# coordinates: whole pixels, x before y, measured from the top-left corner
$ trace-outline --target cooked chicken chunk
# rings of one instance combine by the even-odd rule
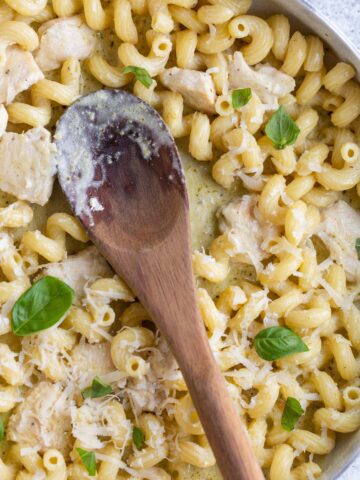
[[[28,447],[38,447],[41,452],[47,449],[52,448],[59,449],[63,454],[67,454],[69,448],[71,427],[69,411],[70,406],[66,396],[59,384],[53,384],[49,382],[42,381],[31,390],[29,394],[25,399],[17,408],[14,414],[10,417],[7,428],[7,439]]]
[[[84,287],[87,281],[91,279],[95,280],[98,277],[108,277],[114,275],[110,267],[104,258],[94,246],[91,246],[74,255],[71,255],[61,262],[49,264],[44,268],[44,273],[58,278],[62,280],[73,288],[78,300],[84,296]]]
[[[271,239],[278,235],[278,228],[269,223],[261,222],[255,215],[255,208],[257,204],[257,195],[245,195],[242,197],[238,198],[231,202],[221,210],[219,226],[221,232],[226,233],[233,246],[232,251],[228,252],[232,257],[235,256],[241,261],[248,264],[253,264],[257,270],[261,270],[261,261],[269,255],[266,251],[266,243]]]
[[[73,373],[76,379],[78,380],[80,388],[84,388],[90,385],[95,376],[101,376],[116,370],[111,358],[110,349],[110,342],[102,342],[104,343],[90,344],[85,343],[77,345],[71,353]]]
[[[160,79],[164,86],[165,86],[174,92],[180,93],[183,97],[185,103],[199,111],[202,111],[209,114],[214,113],[214,107],[216,96],[214,84],[211,75],[204,72],[174,67],[163,71],[160,75]]]
[[[7,132],[0,139],[0,189],[15,196],[19,199],[43,205],[49,200],[52,190],[56,169],[54,155],[55,148],[51,141],[50,132],[42,127],[29,129],[26,133],[20,134]]]
[[[235,52],[233,57],[230,57],[229,66],[229,85],[231,89],[244,88],[251,88],[259,97],[264,103],[268,104],[271,108],[275,109],[278,104],[278,99],[283,97],[295,89],[295,80],[290,76],[276,69],[268,64],[260,64],[253,68],[247,64],[241,52]]]
[[[73,16],[75,17],[61,18],[51,20],[41,25],[38,32],[40,36],[40,45],[35,54],[36,61],[43,71],[47,71],[59,68],[66,59],[73,57],[81,60],[90,56],[96,44],[96,33],[85,24],[80,16]]]
[[[12,102],[16,95],[26,90],[45,77],[33,58],[32,54],[16,46],[9,46],[6,50],[6,60],[0,67],[0,103],[8,104]]]
[[[322,218],[323,222],[321,226],[321,230],[318,234],[329,250],[331,257],[344,268],[348,281],[360,281],[360,263],[357,252],[355,247],[356,239],[360,237],[360,214],[350,206],[347,202],[340,200],[335,204],[325,209],[322,214]]]

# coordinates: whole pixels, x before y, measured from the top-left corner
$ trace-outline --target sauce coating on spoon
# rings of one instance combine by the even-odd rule
[[[160,116],[147,104],[138,98],[124,91],[118,90],[101,90],[82,98],[69,107],[58,123],[56,133],[57,160],[59,181],[75,212],[85,224],[92,225],[97,221],[111,218],[111,209],[104,194],[107,186],[111,186],[112,182],[117,182],[117,187],[122,190],[125,200],[129,202],[138,185],[137,164],[140,158],[157,176],[160,189],[166,189],[168,184],[176,185],[185,194],[183,173],[176,146],[166,126]],[[117,163],[122,161],[121,178],[118,174]]]

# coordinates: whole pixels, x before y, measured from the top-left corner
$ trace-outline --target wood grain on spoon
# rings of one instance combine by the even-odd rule
[[[197,306],[191,264],[189,217],[189,207],[184,177],[176,146],[160,116],[148,105],[137,98],[123,91],[103,90],[82,98],[69,108],[59,122],[56,132],[60,183],[74,210],[88,231],[91,238],[118,274],[126,280],[168,341],[181,370],[224,479],[229,480],[260,480],[264,477],[249,443],[247,434],[236,413],[222,376],[211,353],[204,326]]]

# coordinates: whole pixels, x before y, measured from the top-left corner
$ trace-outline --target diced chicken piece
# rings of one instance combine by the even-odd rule
[[[51,20],[41,25],[38,32],[40,36],[40,45],[35,54],[36,61],[43,71],[49,71],[60,67],[65,60],[71,57],[82,60],[90,56],[96,45],[96,33],[85,24],[80,16],[73,16],[75,17],[61,18]]]
[[[0,139],[0,189],[15,196],[19,199],[43,205],[49,200],[51,194],[56,171],[55,158],[54,159],[55,146],[51,142],[50,132],[42,127],[29,129],[26,133],[20,134],[7,132]]]
[[[44,274],[53,276],[62,280],[73,288],[78,300],[84,296],[84,285],[91,279],[95,280],[98,277],[108,277],[114,274],[105,259],[94,246],[91,246],[74,255],[71,255],[61,262],[46,265],[43,272]]]
[[[24,446],[38,448],[42,452],[47,449],[52,448],[60,450],[64,455],[68,454],[70,442],[71,423],[70,418],[70,405],[67,397],[60,384],[53,384],[49,382],[42,381],[30,391],[29,395],[25,399],[17,408],[9,420],[7,428],[7,439],[11,441],[17,442]]]
[[[164,86],[165,86],[174,92],[180,93],[183,97],[186,104],[200,111],[210,114],[214,113],[214,107],[216,98],[215,87],[211,75],[207,73],[198,71],[174,67],[163,71],[160,75],[160,79]]]
[[[156,381],[156,377],[151,372],[146,375],[139,378],[133,377],[128,379],[127,388],[127,393],[131,401],[132,408],[135,414],[139,415],[145,411],[148,412],[156,412],[158,408],[166,399],[166,393],[163,387],[160,389]]]
[[[270,255],[266,251],[266,246],[270,240],[278,236],[279,232],[277,227],[269,223],[264,223],[257,219],[255,213],[255,209],[258,197],[255,195],[245,195],[231,202],[220,211],[220,216],[219,228],[222,233],[227,233],[229,239],[233,246],[232,250],[228,252],[231,257],[235,256],[240,261],[247,264],[253,264],[257,271],[262,269],[261,261]]]
[[[321,229],[317,235],[321,238],[324,243],[329,250],[331,257],[344,268],[348,281],[360,281],[360,263],[355,246],[357,238],[360,238],[360,214],[350,206],[347,202],[341,200],[326,209],[322,212],[322,220]]]
[[[269,105],[269,109],[276,109],[278,103],[278,99],[283,97],[291,92],[295,89],[295,80],[290,76],[280,71],[268,64],[260,64],[253,68],[247,64],[241,52],[235,52],[229,63],[229,86],[231,89],[244,88],[251,88],[265,104]]]
[[[101,376],[116,371],[116,367],[114,365],[111,358],[110,349],[111,346],[109,342],[102,342],[104,343],[90,344],[85,343],[77,345],[71,352],[73,374],[75,379],[77,379],[80,388],[84,388],[90,385],[95,376]]]
[[[34,59],[32,54],[16,46],[9,46],[6,50],[6,58],[4,63],[0,67],[0,103],[8,104],[12,102],[16,95],[26,90],[43,78],[44,76]]]

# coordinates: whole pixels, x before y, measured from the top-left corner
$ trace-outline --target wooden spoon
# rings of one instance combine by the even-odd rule
[[[75,213],[80,219],[93,241],[119,275],[126,280],[168,341],[181,370],[224,479],[229,480],[260,480],[264,477],[249,443],[248,437],[231,401],[227,388],[210,350],[204,326],[197,305],[192,274],[189,223],[189,206],[183,171],[176,146],[159,114],[146,103],[124,91],[102,90],[82,98],[70,106],[57,124],[56,139],[60,183]]]

